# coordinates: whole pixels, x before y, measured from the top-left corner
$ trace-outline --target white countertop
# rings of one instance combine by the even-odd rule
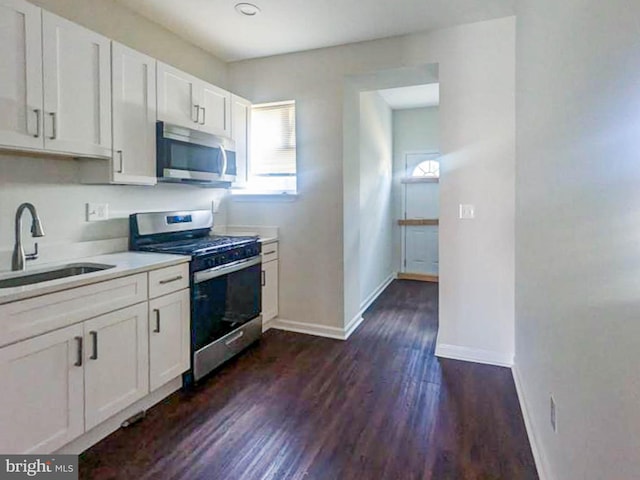
[[[86,263],[92,263],[114,265],[114,267],[104,270],[24,286],[8,288],[0,288],[0,304],[3,304],[67,289],[104,281],[116,278],[188,262],[191,258],[187,256],[144,252],[123,252],[82,258],[40,265],[36,268],[26,270],[27,274],[36,273],[60,266],[71,264]],[[14,273],[0,275],[0,280],[17,276],[24,275],[25,272],[12,272]]]

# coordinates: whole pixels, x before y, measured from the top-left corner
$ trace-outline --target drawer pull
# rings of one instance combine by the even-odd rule
[[[263,255],[268,255],[276,253],[276,250],[273,250],[263,253]]]
[[[240,339],[244,334],[244,331],[240,331],[240,332],[230,339],[226,341],[225,340],[225,345],[228,346]]]
[[[166,284],[183,279],[183,275],[179,275],[168,279],[164,279],[159,281],[159,284]]]
[[[94,360],[98,359],[98,332],[96,331],[90,331],[89,333],[92,338],[93,352],[91,356],[90,355],[90,359]]]
[[[156,328],[152,331],[155,333],[160,333],[161,329],[160,324],[160,311],[159,309],[155,309],[153,310],[156,316]]]
[[[82,366],[83,360],[83,337],[81,336],[76,336],[75,339],[77,343],[77,359],[74,365],[79,367]]]

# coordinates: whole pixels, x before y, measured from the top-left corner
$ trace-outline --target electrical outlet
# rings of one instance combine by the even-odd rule
[[[552,429],[556,434],[557,432],[557,410],[555,401],[552,395],[550,397],[550,422]]]
[[[107,220],[109,218],[108,207],[108,203],[86,203],[86,219],[88,222],[101,221]]]
[[[212,200],[212,211],[214,214],[219,213],[220,203],[221,205],[221,199],[219,198]]]
[[[459,207],[459,218],[462,219],[474,219],[475,217],[475,210],[474,205],[470,204],[460,204]]]

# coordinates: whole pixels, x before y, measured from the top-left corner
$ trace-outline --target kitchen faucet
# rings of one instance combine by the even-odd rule
[[[25,270],[25,260],[34,260],[38,258],[38,245],[36,241],[35,246],[35,251],[25,255],[21,240],[21,229],[22,223],[21,218],[24,211],[26,208],[30,213],[32,218],[31,231],[32,237],[43,237],[44,234],[41,223],[34,205],[30,203],[22,203],[17,210],[15,220],[15,242],[12,259],[12,271]]]

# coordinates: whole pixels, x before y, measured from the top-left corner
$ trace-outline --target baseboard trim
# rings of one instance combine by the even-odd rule
[[[265,321],[263,321],[262,328],[262,333],[264,333],[270,329],[272,328],[272,324],[274,320],[278,317],[274,317],[269,320]]]
[[[396,272],[393,272],[362,302],[358,313],[349,321],[344,330],[344,340],[348,339],[362,323],[364,321],[363,314],[374,302],[380,295],[397,276]]]
[[[525,425],[529,442],[538,474],[540,480],[551,480],[551,477],[548,472],[550,471],[542,454],[542,450],[539,445],[535,432],[527,404],[524,387],[522,383],[521,376],[516,362],[511,368],[517,394]]]
[[[504,367],[513,367],[513,358],[508,355],[498,352],[480,349],[476,349],[462,346],[445,344],[436,344],[435,356],[442,358],[446,358]]]
[[[378,297],[396,277],[396,273],[392,273],[373,291],[361,305],[360,311],[350,320],[344,328],[293,321],[277,317],[263,324],[263,333],[271,328],[280,330],[311,335],[340,340],[347,340],[363,322],[363,314],[366,310]]]
[[[299,322],[283,319],[278,317],[268,322],[270,323],[269,328],[312,335],[341,340],[345,340],[345,332],[342,328],[315,324]]]
[[[362,315],[358,314],[351,320],[345,329],[344,334],[344,340],[347,340],[355,331],[362,323],[364,319]]]

